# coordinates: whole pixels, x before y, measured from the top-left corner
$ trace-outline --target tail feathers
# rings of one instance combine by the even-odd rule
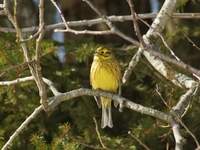
[[[107,126],[111,128],[113,127],[112,117],[111,112],[111,104],[110,106],[106,108],[102,107],[102,119],[101,128],[105,128]]]

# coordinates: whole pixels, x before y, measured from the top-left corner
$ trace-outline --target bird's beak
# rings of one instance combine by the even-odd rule
[[[100,53],[96,52],[92,55],[96,56]]]

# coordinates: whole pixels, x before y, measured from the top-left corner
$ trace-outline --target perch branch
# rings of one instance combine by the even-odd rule
[[[85,96],[101,96],[112,99],[115,101],[117,101],[119,103],[124,103],[124,106],[134,111],[136,111],[143,114],[149,115],[167,122],[172,125],[174,121],[172,115],[150,108],[137,104],[127,99],[115,94],[102,91],[98,90],[97,91],[89,89],[81,88],[79,89],[78,89],[64,93],[60,93],[57,95],[48,99],[49,105],[49,109],[50,107],[52,111],[56,107],[62,102],[69,100],[76,97]],[[37,108],[34,111],[20,126],[14,133],[3,147],[3,149],[1,150],[5,150],[10,146],[11,146],[13,141],[17,136],[17,135],[25,129],[28,124],[37,114],[43,110],[43,109],[42,105]]]
[[[48,99],[49,103],[49,106],[50,110],[54,110],[60,103],[71,99],[76,97],[88,95],[89,96],[102,96],[106,98],[113,99],[113,100],[118,102],[119,103],[124,103],[124,106],[134,111],[136,111],[143,114],[149,115],[167,122],[170,124],[171,124],[174,122],[173,117],[169,114],[150,108],[137,104],[131,101],[116,94],[106,92],[99,90],[95,91],[90,89],[81,88],[79,89],[74,90],[64,93],[60,93],[57,95]],[[17,136],[27,125],[37,114],[43,110],[43,109],[42,105],[37,108],[34,111],[22,124],[14,133],[6,143],[3,147],[3,149],[1,150],[5,150],[10,146],[11,146],[13,141]]]

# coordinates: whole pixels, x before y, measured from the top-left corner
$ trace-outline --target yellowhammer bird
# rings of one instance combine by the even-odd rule
[[[121,92],[121,70],[119,65],[112,52],[108,49],[104,47],[99,47],[95,52],[93,61],[90,72],[90,81],[93,89],[97,90],[98,89],[109,92],[116,92],[119,86],[119,95]],[[95,97],[95,101],[96,100],[99,107],[103,106],[102,107],[102,120],[101,127],[104,128],[108,125],[111,129],[113,126],[113,125],[111,113],[111,99],[106,98],[102,97],[101,98],[97,97]]]

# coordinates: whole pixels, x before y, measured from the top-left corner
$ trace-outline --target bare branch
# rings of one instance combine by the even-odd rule
[[[159,86],[157,85],[156,84],[156,89],[155,90],[157,94],[158,94],[165,105],[170,109],[172,108],[170,107],[162,96],[159,90]]]
[[[29,41],[34,39],[39,35],[40,35],[41,32],[43,32],[44,28],[39,28],[39,29],[34,35],[30,35],[30,36],[28,39],[24,39],[18,42],[20,42],[21,43]]]
[[[15,28],[15,29],[18,33],[18,35],[21,41],[23,39],[21,34],[22,33],[18,31],[20,31],[13,18],[13,17],[10,12],[8,8],[8,4],[6,3],[9,1],[4,0],[4,7],[3,7],[5,12],[6,12],[8,18]],[[21,43],[23,44],[21,44],[24,54],[25,57],[27,62],[31,61],[31,57],[27,47],[26,44]],[[29,65],[30,69],[33,74],[34,70],[32,67],[32,66]]]
[[[128,99],[122,97],[116,94],[106,92],[99,90],[96,91],[94,90],[82,88],[75,90],[60,94],[58,96],[49,98],[48,101],[52,101],[49,104],[49,110],[54,110],[56,106],[58,106],[61,102],[66,101],[73,98],[85,95],[92,96],[99,96],[111,99],[118,102],[119,104],[123,103],[124,106],[130,109],[138,112],[144,114],[152,116],[158,118],[167,122],[168,122],[170,125],[173,120],[173,118],[169,115],[163,112],[140,105],[128,100]]]
[[[59,13],[64,24],[66,28],[66,30],[69,30],[69,27],[63,15],[61,10],[60,9],[57,5],[55,1],[53,0],[51,0],[52,3],[55,7]],[[58,30],[57,29],[57,31],[58,31]],[[63,31],[62,30],[62,32],[63,32]]]
[[[42,78],[42,76],[41,69],[42,69],[40,65],[40,54],[41,56],[40,47],[45,31],[44,28],[44,0],[40,0],[39,7],[39,25],[41,29],[41,30],[40,34],[36,41],[36,64],[35,68],[36,74],[36,78],[35,78],[37,86],[38,86],[40,97],[41,98],[40,102],[44,108],[45,111],[49,110],[48,109],[47,95],[46,91],[46,87]]]
[[[131,74],[133,70],[139,61],[142,53],[143,53],[142,48],[143,50],[146,46],[146,44],[145,44],[140,32],[139,27],[136,20],[136,17],[133,4],[132,3],[130,0],[127,0],[128,3],[130,8],[133,19],[133,21],[134,29],[138,38],[141,43],[141,45],[142,49],[138,50],[134,56],[133,55],[131,62],[130,60],[129,65],[126,69],[122,78],[122,82],[124,85]]]
[[[43,77],[44,82],[48,85],[50,89],[55,96],[61,94],[56,88],[54,85],[54,83],[48,79]]]
[[[174,114],[176,118],[180,123],[192,137],[194,140],[197,146],[197,148],[200,146],[198,141],[194,134],[192,133],[182,121],[180,117],[173,112],[172,111],[173,116]]]
[[[104,35],[115,34],[113,32],[109,30],[99,31],[94,31],[86,30],[80,31],[69,29],[67,30],[55,29],[54,32],[68,32],[76,34],[76,35],[83,34],[98,35]]]
[[[72,21],[67,21],[68,26],[71,27],[86,26],[90,26],[102,23],[104,22],[101,17],[97,19],[86,20]],[[187,19],[196,19],[200,18],[200,13],[175,13],[171,16],[174,18]],[[112,15],[114,16],[108,16],[108,19],[113,22],[117,22],[132,21],[132,16],[130,15],[120,16],[116,16]],[[44,26],[47,31],[59,28],[64,28],[65,26],[65,24],[63,23],[60,23],[56,24]],[[154,18],[158,15],[154,13],[147,13],[145,14],[138,14],[138,15],[141,19],[145,19]],[[21,31],[22,33],[35,32],[36,32],[40,29],[39,28],[38,26],[34,26],[36,27],[22,28]],[[11,28],[0,27],[0,31],[2,32],[9,33],[16,33],[16,30]],[[3,10],[3,15],[7,15],[8,14],[4,11]],[[139,19],[138,17],[135,19]]]
[[[130,61],[128,66],[125,71],[122,78],[122,83],[125,84],[132,72],[135,67],[139,61],[143,52],[141,48],[140,50],[138,50],[132,58],[131,61]]]
[[[23,82],[32,81],[34,80],[34,77],[33,76],[29,76],[29,77],[20,78],[10,81],[0,81],[0,85],[4,86],[7,85],[8,86],[21,83]],[[58,93],[58,91],[54,85],[53,82],[48,79],[43,77],[44,82],[48,85],[50,89],[55,96],[61,94],[59,91]]]
[[[195,95],[196,92],[199,87],[198,83],[193,83],[193,84],[189,90],[184,94],[180,97],[180,99],[176,105],[176,107],[175,105],[172,109],[175,113],[177,116],[181,117],[187,107],[188,107],[192,100],[194,95]]]
[[[18,3],[17,0],[14,0],[14,14],[13,18],[14,16],[14,20],[16,31],[16,41],[18,44],[20,37],[19,36],[19,32],[20,32],[17,20],[17,7]]]
[[[185,139],[181,136],[180,132],[180,128],[178,124],[179,123],[175,123],[173,124],[172,125],[172,130],[174,135],[175,141],[175,150],[183,150],[183,144],[185,141]]]
[[[145,49],[146,45],[144,42],[143,38],[142,38],[138,24],[136,18],[136,14],[134,9],[134,5],[132,4],[131,0],[126,0],[129,5],[131,13],[131,15],[133,19],[133,21],[134,29],[138,38],[140,42],[142,47],[140,48]]]
[[[11,85],[17,84],[23,82],[32,81],[33,79],[33,77],[31,76],[29,77],[19,78],[15,80],[11,81],[1,81],[0,84],[1,85],[3,86],[4,85],[10,86]]]
[[[196,84],[194,83],[190,89],[183,95],[181,97],[179,101],[176,105],[176,106],[173,107],[171,112],[175,117],[188,132],[193,138],[197,145],[197,147],[199,147],[199,143],[196,138],[193,134],[184,124],[181,120],[180,118],[182,117],[184,113],[187,109],[185,108],[188,108],[190,103],[191,103],[192,99],[196,92],[199,86],[196,82]],[[176,145],[175,149],[177,150],[182,149],[182,145],[185,143],[185,139],[183,138],[182,137],[179,132],[179,127],[178,123],[176,123],[172,125],[172,127],[174,135],[176,141]]]

